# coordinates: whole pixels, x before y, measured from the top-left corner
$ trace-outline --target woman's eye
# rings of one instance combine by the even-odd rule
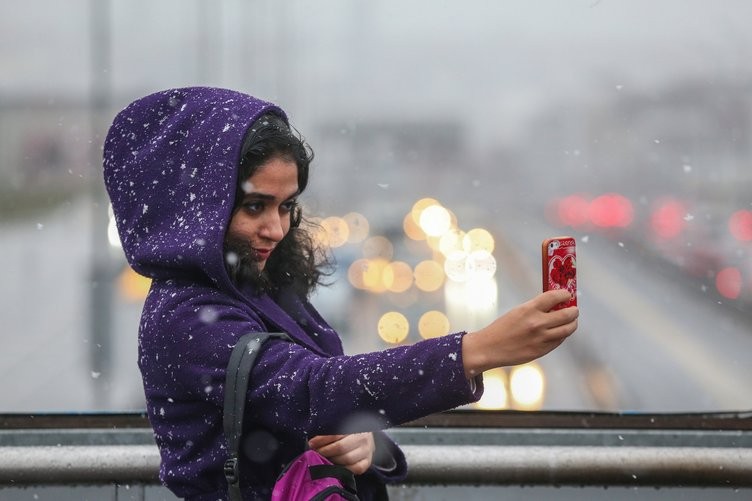
[[[287,212],[291,212],[298,204],[296,200],[292,200],[282,204],[282,207],[283,211]]]
[[[262,211],[263,209],[263,204],[258,202],[252,202],[243,204],[244,211],[245,210],[250,213],[258,213]]]

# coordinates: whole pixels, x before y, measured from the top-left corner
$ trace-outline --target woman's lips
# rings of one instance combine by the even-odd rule
[[[264,249],[254,248],[253,250],[258,259],[263,260],[267,260],[270,255],[272,251],[272,249]]]

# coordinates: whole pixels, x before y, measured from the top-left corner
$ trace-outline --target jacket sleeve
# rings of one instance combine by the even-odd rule
[[[248,394],[247,418],[272,431],[276,430],[303,438],[324,434],[349,433],[379,430],[475,401],[483,394],[480,378],[472,386],[464,376],[461,345],[463,332],[425,341],[361,355],[324,357],[294,343],[276,340],[265,343],[252,371]],[[262,322],[243,309],[227,304],[218,306],[208,301],[190,301],[190,306],[183,306],[181,314],[169,314],[170,325],[162,329],[162,339],[152,342],[151,357],[161,358],[159,379],[170,382],[170,386],[181,388],[181,392],[221,407],[226,366],[234,344],[244,333],[265,331]]]
[[[382,431],[375,431],[374,436],[376,450],[372,467],[374,474],[384,482],[389,483],[398,482],[404,480],[407,475],[407,463],[403,452],[392,439],[392,438]]]
[[[403,346],[371,353],[349,356],[321,357],[296,344],[273,341],[262,352],[252,373],[253,383],[248,395],[254,418],[265,426],[283,426],[289,431],[295,430],[310,436],[322,434],[349,433],[382,429],[475,401],[482,393],[482,384],[476,384],[475,390],[465,377],[461,354],[461,344],[464,332],[444,337],[422,341],[410,346]]]

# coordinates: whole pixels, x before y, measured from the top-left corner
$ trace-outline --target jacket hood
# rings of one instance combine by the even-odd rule
[[[127,260],[137,273],[153,278],[196,278],[202,274],[223,289],[231,286],[224,264],[223,240],[232,213],[242,144],[249,128],[263,113],[272,112],[287,120],[283,111],[273,104],[236,91],[206,87],[192,87],[161,91],[134,101],[116,116],[104,143],[104,180],[112,205],[120,237]]]

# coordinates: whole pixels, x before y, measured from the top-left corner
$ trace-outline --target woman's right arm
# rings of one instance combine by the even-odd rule
[[[462,342],[462,357],[466,377],[470,379],[489,369],[526,363],[543,356],[557,347],[577,329],[578,307],[572,307],[559,310],[551,310],[557,304],[567,301],[571,294],[565,290],[557,290],[543,293],[509,311],[484,328],[464,335]]]

